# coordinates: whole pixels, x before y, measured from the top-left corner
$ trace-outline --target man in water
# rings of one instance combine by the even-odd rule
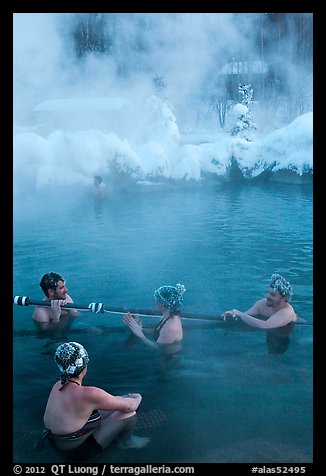
[[[251,308],[244,312],[242,312],[237,309],[233,309],[225,312],[222,316],[225,321],[228,317],[235,318],[239,318],[249,325],[253,327],[264,329],[272,329],[282,327],[297,321],[297,316],[293,308],[289,303],[293,294],[292,286],[280,274],[273,274],[271,277],[267,297],[256,302]]]
[[[77,315],[77,311],[73,309],[66,310],[61,308],[64,304],[73,302],[72,298],[67,294],[68,290],[66,286],[66,282],[62,275],[52,272],[43,275],[40,284],[40,286],[45,295],[44,301],[50,301],[52,306],[36,306],[33,313],[33,319],[39,323],[43,330],[48,329],[53,324],[58,324],[61,320],[62,316],[70,315],[75,316]]]
[[[103,199],[104,197],[104,187],[103,180],[101,176],[95,176],[94,179],[93,183],[94,187],[94,194],[95,198],[99,199]]]

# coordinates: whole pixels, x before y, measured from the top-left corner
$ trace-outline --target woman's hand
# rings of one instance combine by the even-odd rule
[[[142,395],[138,393],[129,393],[129,394],[121,396],[120,398],[127,398],[132,399],[130,402],[130,406],[125,410],[128,412],[137,410],[138,406],[139,406],[142,400]]]
[[[139,317],[139,314],[136,314],[135,319],[130,312],[129,312],[124,315],[124,317],[123,322],[127,325],[128,325],[131,331],[137,336],[143,339],[144,335],[142,328],[142,323]]]

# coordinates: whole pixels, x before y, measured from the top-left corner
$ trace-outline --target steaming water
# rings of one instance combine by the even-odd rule
[[[16,204],[14,222],[14,293],[39,299],[43,297],[38,284],[42,275],[49,271],[62,272],[74,302],[102,301],[109,306],[154,308],[153,291],[160,285],[182,283],[187,287],[182,311],[215,316],[232,307],[244,310],[265,294],[270,275],[275,271],[284,275],[294,286],[293,304],[299,316],[307,320],[307,325],[297,325],[287,339],[252,328],[240,322],[212,322],[184,320],[184,341],[181,355],[169,360],[138,343],[127,348],[125,342],[129,334],[120,315],[83,313],[69,327],[54,335],[38,334],[31,317],[32,308],[14,306],[14,462],[68,462],[48,444],[44,452],[37,453],[34,444],[43,426],[42,418],[49,390],[57,377],[53,354],[58,344],[66,340],[79,340],[87,349],[91,358],[85,384],[101,386],[114,394],[140,392],[143,396],[136,435],[152,437],[144,449],[119,449],[116,443],[92,461],[122,463],[143,462],[312,462],[312,188],[275,185],[260,186],[197,187],[177,188],[170,186],[137,187],[115,194],[108,192],[104,200],[99,202],[81,189],[73,195],[58,190],[55,199],[35,197],[35,203]],[[143,317],[143,326],[151,326],[156,317]]]

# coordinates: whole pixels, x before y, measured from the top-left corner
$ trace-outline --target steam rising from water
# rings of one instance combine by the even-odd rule
[[[199,98],[209,84],[213,84],[219,71],[237,52],[246,51],[248,58],[260,58],[253,34],[258,14],[243,14],[225,13],[99,14],[99,20],[104,17],[105,27],[123,53],[113,55],[89,53],[81,58],[77,58],[73,33],[80,14],[60,13],[15,13],[14,19],[14,190],[16,195],[32,193],[41,187],[52,188],[90,185],[95,174],[110,175],[116,169],[141,181],[158,176],[199,180],[203,170],[221,175],[225,173],[228,159],[233,155],[248,163],[252,157],[260,158],[261,145],[231,141],[214,121],[213,136],[200,146],[188,139],[188,144],[182,143],[182,133],[189,127],[194,128],[197,118],[205,113],[201,108]],[[101,110],[85,104],[85,100],[97,102],[99,97],[103,106],[108,98],[121,98],[121,105],[112,104]],[[165,82],[164,97],[153,94],[153,78],[157,74]],[[288,62],[288,75],[294,76],[299,67]],[[144,50],[135,50],[135,44],[141,44]],[[260,121],[260,129],[264,130],[264,123]],[[281,53],[279,44],[275,55]]]
[[[167,86],[167,95],[176,108],[184,104],[191,109],[193,97],[198,95],[198,89],[208,74],[223,66],[235,44],[245,42],[252,47],[234,19],[234,14],[191,13],[177,14],[105,14],[111,16],[108,29],[114,20],[119,21],[118,41],[131,44],[142,35],[147,54],[138,54],[130,47],[128,57],[124,51],[124,58],[90,54],[81,61],[77,60],[72,41],[73,28],[76,22],[76,14],[23,14],[14,14],[15,115],[17,120],[25,118],[35,105],[46,99],[80,97],[127,96],[132,100],[137,99],[151,90],[151,81],[154,74],[163,76]],[[131,76],[123,79],[117,73],[122,61],[127,64],[138,62],[147,73],[137,73],[136,67]],[[153,25],[151,29],[145,29],[142,20]],[[243,16],[242,26],[250,21],[250,17]]]

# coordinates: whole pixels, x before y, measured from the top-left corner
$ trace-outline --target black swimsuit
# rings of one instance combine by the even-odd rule
[[[101,416],[98,410],[94,410],[84,425],[80,430],[73,432],[69,434],[54,434],[50,432],[52,438],[56,438],[66,440],[74,440],[81,437],[90,432],[93,431],[100,426],[101,422]]]
[[[156,342],[158,340],[160,333],[161,330],[165,324],[171,317],[170,315],[169,317],[165,319],[164,316],[159,323],[155,328],[153,332],[153,338]]]

